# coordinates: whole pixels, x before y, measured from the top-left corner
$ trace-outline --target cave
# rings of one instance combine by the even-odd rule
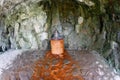
[[[1,0],[0,3],[0,80],[120,80],[120,0]]]

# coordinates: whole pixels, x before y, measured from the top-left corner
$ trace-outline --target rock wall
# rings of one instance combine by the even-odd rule
[[[5,46],[6,48],[8,44],[9,46],[9,48],[16,49],[22,48],[25,49],[38,48],[42,48],[41,43],[42,45],[42,40],[43,40],[41,36],[44,32],[44,26],[46,22],[47,17],[46,13],[42,10],[42,7],[40,7],[36,4],[33,4],[32,2],[32,7],[29,2],[29,6],[27,3],[21,3],[21,4],[15,7],[14,10],[10,11],[10,12],[6,17],[6,19],[4,24],[4,26],[2,22],[1,24],[1,28],[3,28],[3,29],[2,33],[3,31],[7,37],[7,38],[3,39],[11,42],[10,43],[9,45],[8,42],[1,42],[0,40],[0,42],[5,44]],[[2,46],[4,45],[2,44],[1,44]]]
[[[33,48],[48,49],[49,43],[50,38],[54,30],[57,29],[64,37],[65,43],[65,47],[69,49],[91,49],[102,50],[104,46],[111,45],[113,41],[115,42],[119,42],[119,29],[115,26],[120,26],[118,25],[120,24],[108,21],[107,21],[109,17],[105,15],[105,20],[103,20],[103,24],[100,23],[100,19],[99,16],[90,17],[86,18],[81,16],[78,16],[76,19],[71,13],[64,19],[62,18],[57,8],[53,9],[54,11],[50,14],[52,14],[52,19],[49,17],[45,10],[42,9],[45,7],[41,6],[38,2],[29,2],[31,1],[24,3],[26,2],[20,3],[21,4],[15,6],[15,8],[11,9],[12,10],[8,12],[3,20],[1,20],[0,24],[1,31],[0,36],[1,34],[1,39],[0,44],[2,49],[4,49],[3,51],[10,48],[14,49],[25,48],[29,49]],[[109,31],[112,30],[113,28],[113,31]],[[51,24],[50,22],[51,19]]]

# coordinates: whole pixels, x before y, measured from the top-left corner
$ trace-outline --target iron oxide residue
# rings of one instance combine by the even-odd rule
[[[80,71],[80,67],[78,66],[76,61],[74,61],[70,55],[69,55],[67,51],[64,52],[63,56],[54,55],[50,52],[52,51],[48,51],[45,56],[44,59],[43,59],[36,61],[33,74],[31,78],[31,80],[84,80],[81,75],[82,74],[78,74],[77,71]]]

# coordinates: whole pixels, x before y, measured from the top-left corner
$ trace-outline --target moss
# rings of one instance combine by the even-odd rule
[[[39,14],[41,11],[42,10],[42,6],[37,6],[39,5],[34,4],[31,6],[26,5],[28,4],[24,5],[23,4],[16,6],[13,11],[13,12],[10,13],[6,15],[5,22],[5,23],[7,26],[15,23],[16,22],[20,22],[29,18],[32,17],[39,15]]]

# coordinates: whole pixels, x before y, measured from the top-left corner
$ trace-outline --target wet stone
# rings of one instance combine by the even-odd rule
[[[59,66],[60,69],[61,67],[61,70],[70,68],[70,67],[66,66],[67,65],[71,65],[71,68],[73,68],[74,69],[72,74],[75,75],[80,75],[86,80],[118,80],[120,79],[120,75],[119,74],[114,72],[114,70],[110,67],[108,65],[99,54],[93,52],[82,50],[84,51],[68,51],[68,53],[71,57],[72,58],[76,61],[77,59],[78,67],[80,68],[75,68],[76,66],[76,64],[72,64],[72,65],[69,63],[71,62],[69,58],[68,59],[64,59],[63,64],[64,62],[64,66],[62,67]],[[45,55],[46,51],[35,50],[31,51],[33,50],[29,51],[27,51],[25,52],[15,60],[10,68],[6,70],[4,70],[3,76],[2,80],[16,80],[16,78],[19,78],[21,80],[29,80],[32,76],[34,71],[35,65],[34,65],[37,60],[42,59],[43,59],[44,55]],[[50,67],[49,67],[50,61],[49,63],[45,63],[45,68],[42,69],[49,69],[43,73],[47,76],[50,76],[49,72],[48,74]],[[52,66],[51,66],[53,70],[57,69],[57,67],[54,67],[59,65],[61,65],[57,63],[59,63],[59,60],[53,59],[54,60],[52,64],[54,65]],[[41,76],[40,80],[43,80],[44,80]],[[58,73],[56,72],[58,71],[54,72],[54,73]],[[41,66],[43,66],[42,64]],[[77,80],[76,78],[75,80]],[[36,55],[38,56],[35,56]],[[39,65],[40,67],[40,64]],[[106,67],[107,66],[109,67]],[[11,72],[13,73],[10,73]]]

